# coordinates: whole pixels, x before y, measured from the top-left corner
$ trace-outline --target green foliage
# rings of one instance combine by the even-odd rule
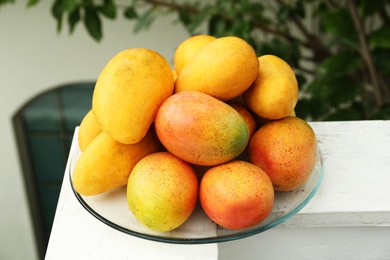
[[[2,6],[6,4],[14,3],[16,1],[12,0],[0,0],[0,10]]]
[[[282,58],[292,66],[296,74],[300,89],[300,99],[296,108],[297,115],[308,120],[348,120],[371,119],[390,119],[390,0],[284,0],[266,1],[244,0],[216,0],[212,1],[190,0],[186,1],[162,0],[140,0],[124,1],[120,4],[112,0],[54,0],[51,11],[56,22],[58,31],[63,30],[63,21],[67,22],[71,34],[79,23],[83,23],[91,37],[99,42],[103,37],[103,23],[105,19],[116,19],[120,13],[124,18],[134,22],[134,33],[150,28],[159,17],[168,13],[175,13],[178,22],[188,31],[189,35],[208,34],[218,37],[233,35],[243,38],[254,47],[258,55],[273,54]],[[28,0],[27,6],[32,7],[38,4],[40,0]],[[0,7],[14,0],[0,0]]]

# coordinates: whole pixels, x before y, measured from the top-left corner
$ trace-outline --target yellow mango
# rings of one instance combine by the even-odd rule
[[[292,114],[298,100],[298,84],[294,73],[290,66],[282,59],[273,55],[263,55],[258,58],[259,62],[259,69],[258,77],[252,85],[243,95],[244,100],[247,106],[255,113],[262,118],[272,120],[280,119]]]
[[[147,155],[161,150],[161,144],[158,139],[152,126],[146,136],[140,142],[133,144],[123,144],[116,141],[109,136],[103,131],[91,142],[80,156],[75,166],[72,178],[75,190],[82,195],[96,195],[127,184],[128,178],[132,170],[138,161]]]
[[[89,144],[97,135],[101,133],[101,131],[100,127],[97,123],[93,114],[92,110],[90,110],[84,117],[80,124],[78,134],[78,141],[79,147],[81,151],[84,151],[85,149]]]
[[[175,84],[175,92],[188,91],[198,91],[203,92],[224,101],[232,99],[242,94],[252,83],[256,78],[258,74],[259,63],[254,49],[246,42],[238,37],[230,36],[226,37],[222,37],[212,41],[200,49],[192,60],[188,62],[179,74]]]
[[[177,48],[174,55],[174,65],[177,72],[178,73],[180,73],[185,65],[193,59],[198,51],[204,46],[217,38],[214,37],[209,35],[198,35],[190,37],[181,43]]]
[[[138,142],[144,137],[153,121],[158,108],[164,100],[172,94],[174,85],[173,75],[170,66],[164,57],[154,51],[143,48],[125,49],[113,57],[107,64],[102,71],[97,80],[92,101],[92,108],[96,119],[102,130],[117,141],[126,144],[133,144]]]

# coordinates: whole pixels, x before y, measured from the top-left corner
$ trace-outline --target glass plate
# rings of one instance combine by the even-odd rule
[[[126,193],[126,187],[122,187],[99,195],[91,196],[83,196],[77,193],[74,188],[72,182],[72,176],[73,170],[78,158],[81,153],[79,149],[71,155],[69,176],[72,189],[77,199],[86,210],[96,218],[112,228],[130,235],[154,241],[179,244],[198,244],[215,243],[236,240],[257,234],[263,232],[280,224],[296,214],[311,200],[317,191],[321,183],[324,174],[322,153],[319,149],[316,165],[310,177],[303,186],[295,190],[288,192],[275,192],[275,198],[273,210],[269,216],[261,223],[251,228],[240,230],[231,230],[225,229],[217,225],[208,218],[202,209],[199,203],[190,217],[185,223],[175,230],[168,232],[158,232],[150,230],[137,221],[134,216],[128,208]]]

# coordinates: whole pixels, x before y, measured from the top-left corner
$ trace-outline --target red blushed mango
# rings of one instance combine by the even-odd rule
[[[143,224],[153,230],[163,232],[172,230],[178,227],[182,224],[189,218],[195,207],[198,196],[198,181],[195,173],[190,165],[167,152],[159,152],[147,156],[138,162],[132,171],[128,180],[127,191],[127,197],[129,208],[137,219]]]
[[[297,117],[288,117],[267,123],[258,129],[251,139],[248,147],[249,161],[263,169],[269,176],[274,186],[274,189],[280,191],[289,191],[297,188],[304,184],[309,177],[315,166],[317,155],[316,137],[314,131],[308,123]]]
[[[201,181],[199,194],[202,207],[207,215],[211,219],[216,223],[225,228],[234,230],[248,228],[256,225],[262,222],[272,211],[274,200],[274,190],[271,182],[267,174],[260,168],[248,162],[242,161],[233,161],[221,165],[215,166],[206,172]]]
[[[196,91],[184,91],[175,94],[168,98],[160,107],[156,115],[155,124],[157,134],[160,140],[167,150],[181,159],[194,164],[208,166],[220,164],[231,160],[243,152],[248,143],[249,137],[249,129],[241,115],[235,109],[223,102],[207,94]]]
[[[252,114],[246,107],[245,105],[237,101],[228,102],[228,104],[234,108],[243,118],[246,123],[247,123],[249,131],[249,138],[253,135],[256,129],[256,123],[255,118]]]

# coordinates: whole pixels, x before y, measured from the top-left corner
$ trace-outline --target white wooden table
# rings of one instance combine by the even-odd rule
[[[315,131],[324,158],[325,174],[320,188],[314,198],[298,214],[277,227],[260,234],[239,240],[217,244],[195,245],[178,245],[154,242],[130,236],[112,229],[90,215],[79,203],[71,190],[68,175],[65,175],[46,256],[46,260],[75,259],[243,259],[390,259],[390,121],[352,121],[350,122],[327,122],[311,123]],[[74,141],[71,149],[78,143]]]

